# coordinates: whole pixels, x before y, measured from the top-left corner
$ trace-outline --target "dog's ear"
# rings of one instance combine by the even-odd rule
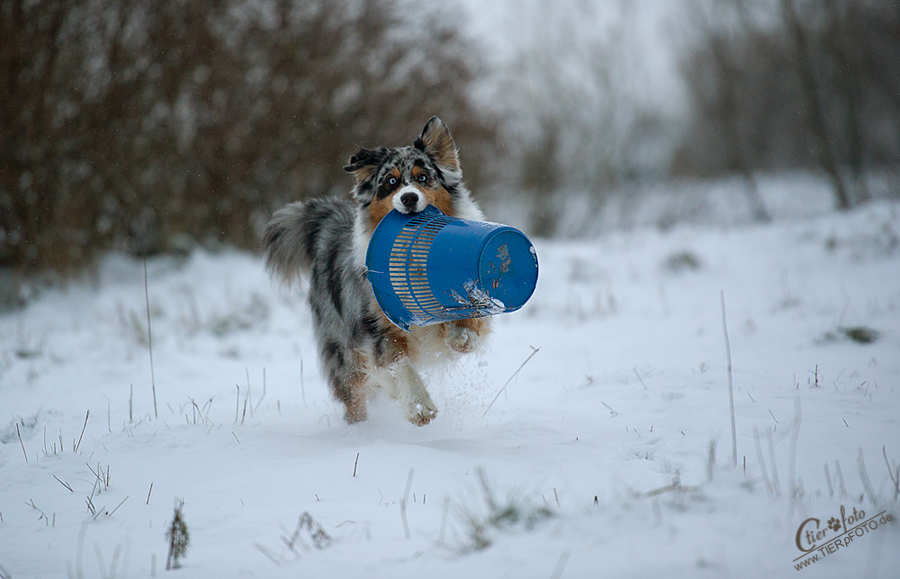
[[[428,155],[442,171],[452,173],[459,173],[460,169],[457,150],[448,126],[436,116],[433,116],[426,124],[420,137],[415,141],[414,146]]]
[[[377,168],[383,161],[385,157],[386,149],[380,148],[372,150],[363,148],[349,158],[348,164],[344,166],[344,170],[353,174],[354,178],[357,183],[363,182],[374,174]]]

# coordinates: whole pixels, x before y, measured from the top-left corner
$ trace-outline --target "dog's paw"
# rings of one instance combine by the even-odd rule
[[[429,424],[436,416],[438,410],[430,404],[424,404],[420,402],[413,405],[408,408],[407,417],[410,422],[418,426],[423,426]]]
[[[480,336],[476,332],[471,329],[454,324],[450,324],[445,341],[445,342],[452,351],[460,353],[470,353],[476,350],[479,346],[481,342]]]

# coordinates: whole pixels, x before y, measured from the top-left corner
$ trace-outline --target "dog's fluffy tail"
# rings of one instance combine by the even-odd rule
[[[289,284],[300,279],[302,273],[309,270],[314,257],[322,228],[325,223],[335,212],[334,199],[312,199],[307,201],[291,203],[276,211],[264,230],[264,245],[267,270],[270,276],[277,277],[282,281]]]

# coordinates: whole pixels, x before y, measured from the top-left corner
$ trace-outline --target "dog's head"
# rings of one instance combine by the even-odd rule
[[[350,158],[344,169],[353,174],[355,182],[353,195],[360,207],[369,211],[372,228],[393,208],[404,214],[420,213],[428,205],[433,205],[448,215],[457,215],[460,204],[472,204],[463,183],[456,147],[447,125],[435,116],[427,122],[420,136],[411,147],[362,149]]]

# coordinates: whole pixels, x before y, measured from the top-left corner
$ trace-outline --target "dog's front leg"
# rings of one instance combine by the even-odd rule
[[[490,322],[488,317],[483,318],[463,319],[445,324],[446,332],[445,342],[450,349],[459,353],[470,353],[475,351],[481,347],[485,342],[490,330]]]
[[[437,414],[437,409],[428,392],[425,384],[410,359],[404,357],[395,363],[391,368],[391,384],[390,392],[391,396],[399,400],[403,407],[407,419],[414,424],[421,426],[429,423]]]

